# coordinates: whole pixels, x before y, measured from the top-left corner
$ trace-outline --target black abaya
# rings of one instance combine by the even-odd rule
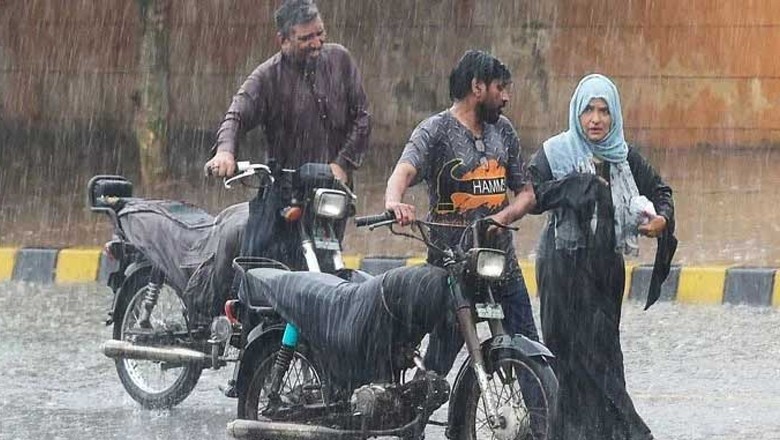
[[[553,440],[641,440],[653,438],[648,427],[637,413],[626,388],[619,331],[625,276],[625,265],[622,255],[615,252],[614,211],[609,186],[597,179],[596,175],[575,173],[555,181],[543,149],[531,161],[530,168],[537,199],[537,213],[562,207],[575,217],[585,237],[585,246],[575,250],[555,249],[554,229],[549,222],[541,238],[536,264],[541,304],[541,319],[544,342],[556,356],[556,371],[560,383],[557,415],[553,421]],[[629,149],[628,159],[639,193],[652,201],[658,214],[666,217],[668,228],[659,242],[659,250],[666,253],[659,259],[667,265],[656,270],[665,279],[674,249],[669,250],[665,243],[676,243],[672,235],[674,213],[671,190],[637,151]],[[605,163],[598,175],[609,181],[609,164]],[[594,230],[592,221],[594,210],[597,218]]]

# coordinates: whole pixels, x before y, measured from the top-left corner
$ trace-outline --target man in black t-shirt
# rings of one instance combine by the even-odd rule
[[[481,51],[467,51],[453,70],[449,78],[450,94],[453,104],[450,108],[423,121],[413,132],[388,182],[385,197],[385,208],[393,212],[403,226],[415,219],[415,206],[403,202],[403,195],[409,187],[424,180],[427,185],[430,205],[428,219],[436,222],[467,225],[480,218],[491,217],[501,224],[511,224],[529,212],[535,204],[533,189],[528,182],[520,151],[519,139],[510,121],[501,113],[508,100],[511,74],[506,66],[489,54]],[[496,232],[497,244],[507,252],[508,273],[505,279],[491,288],[504,307],[506,329],[511,333],[520,333],[535,340],[539,340],[527,291],[515,254],[511,232],[503,229]],[[428,353],[438,351],[438,355],[426,355],[426,366],[442,374],[447,374],[463,341],[452,326],[435,330]],[[451,227],[431,230],[432,240],[456,246],[462,231]],[[507,188],[516,194],[511,203],[507,196]],[[429,255],[429,262],[437,265],[436,259]]]

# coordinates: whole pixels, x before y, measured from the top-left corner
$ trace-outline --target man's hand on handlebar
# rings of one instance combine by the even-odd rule
[[[415,208],[413,205],[407,204],[400,202],[386,202],[385,209],[394,213],[396,219],[401,226],[405,226],[411,224],[415,219]]]
[[[231,177],[235,173],[236,167],[236,162],[233,154],[226,151],[218,151],[213,158],[206,163],[204,167],[205,174],[217,177]]]
[[[335,163],[329,163],[330,167],[334,177],[344,183],[348,185],[348,176],[345,170],[339,165]]]
[[[486,232],[488,237],[493,237],[499,230],[504,229],[516,229],[509,226],[512,222],[507,218],[506,211],[503,210],[486,218],[502,226],[492,224],[488,227]]]

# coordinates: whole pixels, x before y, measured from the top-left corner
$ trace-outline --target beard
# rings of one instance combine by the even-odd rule
[[[321,53],[321,49],[304,49],[302,50],[292,51],[288,52],[290,59],[297,65],[306,70],[313,70],[317,63],[319,57]]]
[[[484,103],[479,103],[476,108],[478,117],[481,121],[489,124],[493,124],[497,123],[502,113],[502,107],[490,108]]]

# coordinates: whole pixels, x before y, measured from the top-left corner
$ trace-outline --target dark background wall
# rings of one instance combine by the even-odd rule
[[[780,3],[770,0],[627,0],[558,0],[541,2],[526,0],[320,0],[330,39],[349,48],[361,68],[375,121],[369,163],[358,176],[364,200],[361,212],[380,209],[383,184],[410,130],[424,117],[449,105],[445,80],[454,62],[467,47],[489,49],[512,67],[515,83],[508,114],[517,125],[527,156],[547,137],[565,128],[569,97],[579,77],[594,70],[613,76],[621,90],[628,139],[642,148],[678,190],[682,236],[687,242],[714,241],[713,248],[683,244],[680,255],[693,261],[736,261],[779,262],[780,232],[768,219],[776,217],[777,196],[772,190],[780,178],[772,163],[777,157],[780,121],[777,117],[780,91]],[[131,129],[140,71],[138,64],[140,18],[137,0],[7,0],[0,2],[0,243],[17,245],[95,243],[105,239],[106,229],[83,209],[83,188],[87,178],[96,173],[121,173],[138,181],[138,156]],[[189,199],[213,211],[247,197],[247,193],[222,191],[199,175],[216,127],[239,84],[252,68],[277,50],[271,19],[277,0],[170,0],[170,57],[171,129],[167,154],[171,182],[158,189],[139,188],[151,195]],[[360,241],[347,243],[359,252],[409,251],[391,240],[372,247]],[[246,142],[243,157],[262,157],[262,137],[258,132]],[[530,254],[539,221],[531,220],[533,231],[518,238]],[[712,217],[727,223],[722,231],[710,229]],[[758,253],[739,245],[752,242]],[[724,215],[737,205],[740,214]]]

